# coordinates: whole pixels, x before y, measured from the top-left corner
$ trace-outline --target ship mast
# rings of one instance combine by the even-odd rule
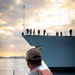
[[[25,35],[25,5],[23,5],[23,21],[24,33]]]

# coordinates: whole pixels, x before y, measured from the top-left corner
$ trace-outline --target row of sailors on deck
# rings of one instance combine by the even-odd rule
[[[27,27],[26,32],[27,33],[25,34],[30,35],[28,34],[33,35],[31,34],[35,35],[35,29],[31,30],[33,29],[28,29]],[[70,36],[72,36],[72,29],[70,29],[69,32]],[[44,28],[43,33],[43,35],[46,35],[46,30]],[[56,32],[56,36],[59,36],[59,32]],[[38,35],[40,35],[40,30],[36,31],[38,32]],[[60,32],[60,36],[62,36],[62,32]],[[47,37],[49,35],[47,32]]]
[[[33,29],[33,31],[32,33],[32,31],[32,30],[32,29],[26,29],[26,34],[29,35],[27,34],[33,35],[31,34],[33,33],[34,36],[35,34],[35,29]],[[46,30],[43,30],[43,35],[45,35],[46,34]],[[38,32],[38,35],[40,35],[40,30],[36,31]]]

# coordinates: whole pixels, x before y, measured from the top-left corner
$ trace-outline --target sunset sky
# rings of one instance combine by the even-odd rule
[[[21,35],[21,32],[22,34],[24,28],[23,25],[23,5],[25,5],[25,28],[34,29],[34,27],[37,31],[39,28],[42,32],[43,29],[46,29],[48,33],[55,34],[56,31],[60,32],[61,30],[63,33],[63,35],[66,30],[68,36],[69,33],[67,32],[71,29],[73,29],[73,35],[75,35],[74,32],[75,34],[75,0],[0,0],[0,56],[20,56],[25,55],[25,52],[30,48],[31,48],[29,44],[24,39]]]

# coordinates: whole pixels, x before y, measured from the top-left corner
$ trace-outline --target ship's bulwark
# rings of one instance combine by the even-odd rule
[[[27,41],[31,46],[39,46],[40,44],[41,48],[41,51],[43,55],[43,59],[49,68],[50,67],[56,67],[54,68],[58,67],[60,68],[61,67],[70,67],[70,69],[73,68],[75,69],[75,37],[73,36],[36,36],[26,35],[22,35]]]

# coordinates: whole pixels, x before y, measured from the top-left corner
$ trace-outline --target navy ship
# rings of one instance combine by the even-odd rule
[[[24,35],[24,31],[22,34],[23,37],[31,46],[40,47],[40,51],[42,52],[43,59],[48,67],[54,72],[75,72],[75,36],[51,36],[37,35]]]
[[[70,32],[70,36],[62,36],[62,32],[60,33],[61,36],[58,36],[58,32],[56,32],[56,36],[50,36],[47,34],[47,36],[45,34],[46,31],[44,30],[44,35],[39,35],[40,34],[40,31],[38,31],[38,35],[35,35],[35,30],[33,30],[33,35],[31,35],[32,32],[32,29],[30,30],[30,35],[28,33],[29,32],[29,29],[26,30],[27,31],[27,34],[25,33],[25,5],[23,6],[23,26],[24,26],[24,32],[22,32],[22,35],[25,40],[28,42],[31,46],[35,46],[37,48],[37,47],[40,47],[40,49],[39,49],[42,52],[42,58],[46,64],[45,66],[47,67],[48,66],[51,69],[52,72],[62,72],[64,75],[68,75],[67,73],[71,72],[71,74],[69,74],[69,75],[75,75],[75,36],[72,36],[72,30],[69,31]],[[60,75],[60,74],[56,73],[56,75]],[[66,74],[63,73],[67,72]],[[47,66],[46,66],[47,65]],[[62,74],[61,75],[62,75]]]

